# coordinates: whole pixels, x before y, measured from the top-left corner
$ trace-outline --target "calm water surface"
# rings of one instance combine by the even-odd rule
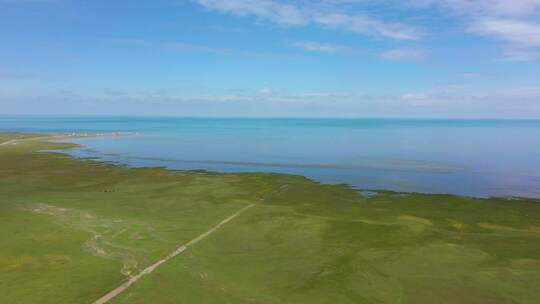
[[[540,120],[459,120],[339,119],[256,119],[109,117],[0,117],[0,131],[45,132],[89,132],[122,131],[143,132],[142,136],[114,137],[68,140],[81,144],[82,148],[69,151],[72,156],[89,157],[136,166],[164,166],[174,169],[203,169],[227,172],[249,172],[260,171],[299,174],[327,183],[345,182],[361,189],[386,189],[411,192],[446,193],[476,196],[517,196],[540,197]]]

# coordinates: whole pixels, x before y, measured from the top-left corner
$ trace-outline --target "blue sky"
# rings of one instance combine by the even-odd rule
[[[0,0],[0,114],[100,114],[123,115],[234,116],[382,117],[540,118],[540,0],[260,0],[158,0],[152,1]]]

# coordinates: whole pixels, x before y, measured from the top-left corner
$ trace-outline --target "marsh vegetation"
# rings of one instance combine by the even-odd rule
[[[261,173],[223,174],[200,171],[174,171],[158,168],[131,168],[88,160],[77,160],[60,153],[38,151],[72,148],[72,144],[27,140],[0,147],[0,303],[91,303],[126,280],[246,206],[255,205],[204,239],[168,261],[113,299],[113,303],[538,303],[537,287],[540,283],[540,202],[532,199],[481,199],[444,195],[406,194],[384,191],[363,195],[346,185],[321,184],[300,176]],[[1,142],[33,135],[0,134]]]

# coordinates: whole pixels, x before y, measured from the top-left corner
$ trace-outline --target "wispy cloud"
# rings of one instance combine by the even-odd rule
[[[336,54],[359,55],[359,54],[395,61],[420,60],[425,59],[431,53],[429,50],[408,48],[396,49],[392,49],[380,52],[364,49],[362,49],[350,46],[338,44],[333,44],[314,41],[298,41],[291,44],[294,47],[308,52],[321,53]]]
[[[483,19],[475,21],[470,27],[470,31],[481,35],[493,37],[506,43],[502,55],[502,59],[512,61],[527,61],[540,59],[540,24],[526,21],[498,18],[500,19]]]
[[[540,23],[538,22],[540,15],[540,0],[485,0],[481,1],[461,0],[409,0],[414,4],[422,6],[439,6],[452,12],[463,16],[468,19],[468,31],[475,34],[493,38],[501,41],[505,44],[501,59],[515,61],[526,61],[539,59],[540,47]]]
[[[485,78],[486,76],[484,74],[476,72],[465,72],[460,75],[461,77],[472,78]]]
[[[303,25],[309,23],[309,17],[306,12],[295,6],[290,4],[277,2],[269,0],[254,1],[250,0],[196,0],[196,2],[205,7],[211,9],[240,16],[255,16],[259,18],[282,24],[293,25]]]
[[[477,35],[494,38],[505,43],[501,55],[504,60],[522,61],[538,59],[540,44],[540,24],[536,21],[540,11],[540,0],[485,0],[481,1],[467,0],[407,0],[399,3],[391,2],[391,4],[373,0],[320,0],[298,1],[270,0],[191,0],[210,10],[241,17],[249,17],[286,26],[317,26],[322,28],[346,31],[376,37],[381,37],[397,40],[418,40],[424,36],[424,30],[416,26],[388,18],[392,14],[381,15],[367,8],[396,9],[404,6],[420,8],[424,7],[440,8],[444,14],[452,14],[462,19],[468,32]],[[293,46],[309,51],[316,52],[337,53],[346,51],[343,47],[324,43],[300,42]],[[391,60],[419,59],[425,57],[427,53],[416,50],[391,50],[381,54],[380,57]],[[348,9],[352,7],[360,9]]]
[[[113,43],[120,45],[125,45],[142,47],[173,51],[189,51],[209,53],[221,55],[237,55],[258,57],[279,56],[279,54],[271,52],[261,51],[242,50],[207,46],[188,43],[165,41],[157,41],[141,39],[121,38],[107,40]]]
[[[379,37],[384,37],[399,40],[413,40],[418,39],[423,35],[423,31],[416,27],[399,22],[380,20],[366,14],[354,13],[346,13],[339,9],[339,2],[331,1],[318,1],[326,6],[314,5],[311,1],[290,2],[271,0],[261,0],[257,1],[249,0],[192,0],[206,8],[212,10],[237,16],[248,17],[254,17],[258,19],[283,25],[292,26],[299,26],[314,25],[326,28],[346,31]]]
[[[339,53],[348,52],[352,51],[352,48],[342,45],[331,44],[318,42],[314,41],[298,41],[291,44],[291,45],[296,48],[311,52],[334,53]]]
[[[21,105],[37,113],[80,113],[115,114],[138,113],[175,115],[198,115],[241,116],[245,115],[268,116],[335,116],[350,117],[365,116],[416,117],[420,116],[469,117],[537,117],[540,113],[540,86],[496,88],[482,88],[454,85],[392,95],[384,94],[366,94],[361,92],[339,91],[318,91],[294,92],[283,89],[268,87],[256,89],[213,90],[209,88],[199,88],[198,92],[187,89],[157,89],[121,90],[121,89],[94,91],[60,90],[56,92],[40,92],[36,90],[28,90],[20,94],[13,95],[0,89],[0,106],[8,113],[16,113],[16,109],[21,109]]]
[[[524,16],[529,15],[540,9],[540,0],[409,0],[410,3],[420,6],[439,6],[445,9],[448,9],[454,12],[466,15],[485,16]]]
[[[388,60],[419,60],[424,58],[429,55],[430,52],[426,50],[416,49],[394,49],[386,51],[385,51],[380,54],[380,58],[381,57]]]
[[[540,24],[510,19],[482,19],[474,22],[470,28],[470,31],[480,34],[493,36],[505,41],[523,46],[534,46],[532,47],[540,46]]]
[[[524,48],[508,47],[503,51],[503,55],[502,59],[508,61],[525,61],[540,60],[540,49],[530,49]]]
[[[4,3],[9,4],[29,4],[33,3],[38,4],[44,3],[42,4],[49,3],[57,3],[60,1],[58,0],[0,0],[0,4]]]
[[[392,102],[396,103],[418,107],[450,107],[456,109],[476,108],[486,112],[496,109],[502,110],[510,108],[521,108],[523,111],[528,109],[532,111],[540,112],[540,86],[522,86],[502,88],[478,88],[460,85],[452,85],[448,86],[436,87],[429,90],[404,94]]]

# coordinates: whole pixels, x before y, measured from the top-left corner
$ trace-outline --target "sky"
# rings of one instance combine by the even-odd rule
[[[202,0],[157,0],[147,1],[107,0],[0,0],[0,115],[143,115],[253,117],[333,117],[514,118],[540,118],[540,0]]]

